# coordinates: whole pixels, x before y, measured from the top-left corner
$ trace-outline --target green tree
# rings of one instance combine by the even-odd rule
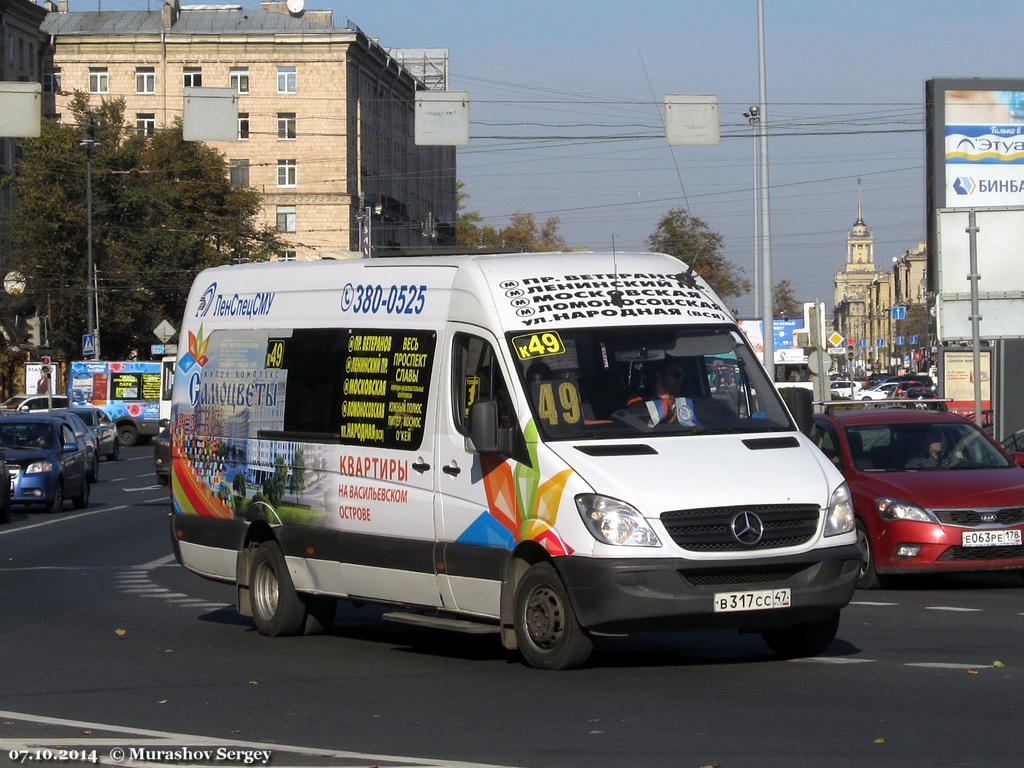
[[[655,232],[647,238],[647,244],[652,250],[668,254],[684,262],[709,283],[712,289],[723,299],[740,296],[750,291],[751,283],[742,276],[742,270],[724,256],[722,235],[711,230],[703,220],[690,214],[684,209],[672,209],[661,219]]]
[[[458,245],[462,248],[469,250],[481,248],[502,248],[515,251],[534,252],[565,251],[568,247],[566,241],[558,232],[560,221],[557,217],[550,217],[542,224],[538,225],[534,214],[517,212],[511,216],[509,225],[499,230],[492,226],[483,224],[483,218],[479,212],[465,210],[465,201],[469,199],[469,195],[462,191],[463,183],[459,182],[457,186],[458,213],[456,227]]]
[[[773,317],[780,318],[803,318],[803,304],[796,300],[790,280],[781,280],[774,285],[773,292]]]
[[[255,189],[231,187],[224,156],[202,143],[183,141],[180,126],[141,137],[125,124],[122,98],[90,106],[87,93],[75,92],[70,108],[72,123],[43,122],[39,138],[24,140],[16,175],[9,180],[18,202],[9,227],[16,246],[11,265],[26,275],[25,303],[35,303],[49,322],[51,345],[57,354],[73,358],[79,355],[82,334],[87,328],[87,277],[86,152],[80,142],[91,121],[96,142],[92,148],[93,252],[97,279],[101,348],[104,357],[115,359],[149,348],[153,328],[161,319],[180,319],[191,281],[202,268],[233,262],[266,259],[281,246],[271,228],[255,224],[261,201]]]
[[[303,449],[297,449],[295,453],[291,469],[291,473],[288,479],[288,489],[296,498],[297,502],[300,495],[305,488],[306,482],[306,469],[304,453]]]
[[[274,462],[274,471],[272,476],[263,481],[263,493],[272,507],[276,510],[279,506],[283,497],[287,482],[288,468],[282,455],[276,455]]]

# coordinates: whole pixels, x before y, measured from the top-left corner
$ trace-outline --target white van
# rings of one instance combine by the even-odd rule
[[[675,258],[653,254],[546,253],[253,264],[209,269],[196,278],[185,312],[173,390],[171,539],[179,562],[204,577],[236,584],[238,610],[269,636],[321,631],[333,621],[338,598],[395,606],[388,618],[467,632],[493,632],[534,667],[558,669],[583,665],[597,635],[652,629],[725,628],[759,632],[782,657],[819,654],[831,643],[857,581],[860,561],[849,494],[840,473],[799,430],[729,312],[703,281]],[[656,378],[671,366],[677,392],[655,392]]]

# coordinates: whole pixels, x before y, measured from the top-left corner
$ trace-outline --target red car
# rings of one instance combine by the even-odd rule
[[[1024,570],[1024,472],[987,433],[970,420],[952,413],[911,409],[864,409],[815,414],[812,439],[843,473],[851,490],[862,554],[859,588],[879,588],[887,575],[951,571]]]

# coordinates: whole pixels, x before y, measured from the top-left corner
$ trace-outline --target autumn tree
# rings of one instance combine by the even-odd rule
[[[86,126],[93,125],[95,141],[91,155],[93,250],[103,356],[114,360],[149,348],[153,328],[164,318],[178,325],[192,279],[204,267],[266,258],[281,247],[271,228],[259,228],[255,222],[261,203],[256,190],[231,186],[225,157],[203,143],[183,141],[180,125],[143,137],[125,123],[123,98],[90,105],[88,95],[77,91],[70,105],[71,124],[43,121],[39,138],[22,140],[23,154],[14,177],[8,180],[18,201],[9,227],[16,247],[10,263],[25,276],[26,288],[22,302],[34,304],[49,323],[49,341],[57,355],[72,359],[80,353],[82,334],[88,329],[86,152],[81,145]]]
[[[740,296],[750,291],[751,283],[742,276],[742,270],[726,258],[723,252],[724,242],[722,236],[710,229],[704,221],[682,209],[671,209],[660,221],[656,231],[647,238],[647,246],[655,251],[668,254],[684,262],[709,283],[712,289],[723,299]]]
[[[773,286],[773,317],[780,318],[799,318],[803,317],[803,304],[796,300],[790,280],[781,280]]]
[[[484,218],[478,212],[465,210],[465,202],[470,196],[462,191],[463,184],[459,182],[457,195],[458,213],[456,226],[458,246],[467,250],[483,248],[530,252],[564,251],[569,247],[558,231],[560,220],[556,217],[549,217],[543,224],[538,225],[534,214],[517,212],[512,215],[508,226],[500,229],[482,223]]]

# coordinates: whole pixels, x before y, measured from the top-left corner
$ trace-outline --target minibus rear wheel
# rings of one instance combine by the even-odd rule
[[[274,637],[296,635],[302,630],[306,617],[306,609],[295,590],[282,552],[276,542],[268,541],[259,545],[253,557],[250,572],[250,585],[252,613],[257,628],[261,634]]]
[[[514,601],[515,611],[514,626],[518,647],[525,661],[532,667],[551,670],[571,669],[583,665],[590,656],[593,648],[592,640],[579,625],[566,590],[554,567],[549,562],[541,562],[529,567],[517,586]]]

